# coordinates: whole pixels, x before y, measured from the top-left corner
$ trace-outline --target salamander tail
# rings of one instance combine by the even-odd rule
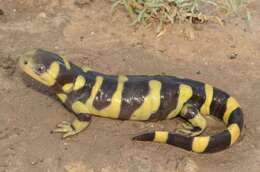
[[[223,121],[226,123],[227,127],[224,131],[218,134],[210,136],[203,136],[189,137],[184,135],[173,133],[166,131],[156,131],[148,133],[147,133],[134,137],[133,140],[144,141],[151,141],[170,144],[187,150],[199,153],[208,153],[217,152],[223,150],[227,148],[236,142],[241,134],[241,133],[243,126],[243,114],[240,108],[237,108],[231,112],[228,121]]]

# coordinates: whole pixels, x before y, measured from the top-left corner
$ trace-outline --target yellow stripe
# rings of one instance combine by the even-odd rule
[[[72,123],[72,126],[77,130],[75,131],[79,132],[85,129],[90,123],[89,121],[81,121],[76,118],[75,118]]]
[[[74,84],[73,89],[75,91],[81,89],[83,86],[84,88],[84,86],[86,82],[85,78],[81,75],[78,75]]]
[[[124,83],[129,79],[125,76],[119,76],[116,90],[113,95],[111,99],[110,105],[103,109],[99,110],[97,110],[92,106],[93,114],[100,116],[112,118],[118,118],[120,111],[121,104],[122,98],[122,92],[124,87]]]
[[[59,64],[57,62],[53,62],[50,66],[48,70],[47,69],[48,74],[52,76],[52,78],[56,80],[58,76],[60,68]]]
[[[92,69],[88,67],[82,67],[82,70],[85,72],[92,71]]]
[[[63,60],[64,64],[66,68],[66,69],[70,70],[71,68],[71,66],[67,59],[63,56],[65,55],[60,55],[60,56]]]
[[[210,106],[212,102],[213,96],[213,87],[211,85],[205,84],[205,96],[206,94],[205,98],[206,98],[204,103],[203,104],[200,109],[201,114],[205,115],[209,115],[210,113]]]
[[[198,137],[194,137],[192,144],[192,151],[195,152],[200,153],[204,152],[208,145],[210,138],[209,136],[202,136]]]
[[[231,124],[228,128],[228,132],[229,131],[231,136],[231,140],[230,145],[231,145],[236,142],[237,138],[238,139],[240,135],[240,129],[238,125],[234,123],[235,124]]]
[[[72,91],[73,87],[74,84],[72,83],[68,83],[66,84],[62,87],[62,88],[65,93],[68,93]]]
[[[59,93],[61,94],[57,94],[57,96],[61,101],[61,102],[65,103],[67,99],[67,95],[65,94]]]
[[[99,89],[100,89],[104,79],[102,76],[97,76],[96,79],[95,85],[93,86],[91,92],[90,96],[87,100],[86,102],[86,106],[90,108],[89,111],[93,111],[93,107],[94,109],[93,105],[92,107],[94,99],[96,96]]]
[[[166,143],[168,139],[168,132],[166,131],[156,131],[155,134],[154,140],[152,141],[159,142]]]
[[[150,82],[149,80],[149,94],[144,98],[144,102],[143,103],[139,108],[134,111],[130,118],[132,120],[145,120],[149,119],[150,115],[154,113],[159,109],[160,103],[160,98],[161,82],[155,80],[151,80]]]
[[[114,118],[118,118],[120,111],[122,96],[122,92],[124,87],[124,83],[129,79],[125,76],[120,76],[118,77],[118,81],[117,88],[112,97],[110,105],[103,109],[99,110],[98,110],[94,107],[93,106],[93,102],[98,92],[98,91],[101,87],[104,79],[100,76],[97,76],[96,78],[96,82],[92,89],[91,94],[86,103],[87,104],[84,104],[78,101],[73,104],[72,107],[73,110],[78,113],[88,113],[99,116]]]
[[[240,106],[236,100],[232,97],[229,97],[227,101],[226,108],[226,110],[223,116],[223,120],[225,124],[227,124],[230,116],[233,111],[239,107],[240,107]]]
[[[178,115],[180,112],[185,102],[186,103],[192,96],[192,88],[189,86],[184,84],[180,84],[179,89],[179,94],[177,104],[175,109],[171,112],[170,113],[167,118],[172,118]]]
[[[43,81],[44,80],[46,85],[50,86],[54,85],[59,74],[60,67],[58,63],[56,61],[52,63],[45,73],[41,74],[40,77]]]
[[[89,113],[89,110],[88,110],[86,105],[83,103],[79,101],[77,101],[73,103],[72,106],[72,110],[76,113]]]
[[[72,104],[72,108],[74,112],[79,113],[89,113],[93,114],[94,116],[94,114],[90,112],[93,112],[94,111],[94,107],[92,106],[95,96],[96,98],[97,93],[100,88],[102,84],[104,79],[102,78],[104,77],[98,76],[97,75],[95,84],[92,88],[90,96],[87,100],[85,104],[79,101],[77,101]]]

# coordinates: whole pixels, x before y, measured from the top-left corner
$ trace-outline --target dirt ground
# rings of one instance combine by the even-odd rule
[[[232,17],[226,18],[226,25],[222,27],[212,23],[194,26],[194,37],[191,41],[187,35],[190,30],[188,26],[176,25],[167,28],[167,33],[157,39],[152,28],[143,27],[135,28],[129,26],[130,20],[124,12],[119,10],[112,16],[110,10],[111,2],[107,0],[72,1],[62,0],[0,0],[0,121],[0,172],[149,172],[220,172],[258,172],[260,168],[260,36],[260,1],[255,0],[248,6],[253,16],[249,26],[240,18]],[[33,82],[25,77],[16,65],[18,57],[31,48],[42,48],[64,54],[75,63],[82,66],[88,66],[102,72],[108,73],[141,74],[170,74],[200,80],[214,85],[227,91],[238,99],[245,113],[245,126],[242,137],[238,143],[226,150],[218,153],[202,155],[189,152],[172,146],[154,143],[134,142],[129,139],[134,135],[157,128],[172,130],[180,126],[181,121],[177,119],[155,123],[148,123],[95,118],[88,130],[74,137],[62,140],[61,135],[49,133],[57,124],[64,120],[72,120],[73,115],[64,108],[45,88],[39,87]],[[222,129],[214,120],[209,120],[209,134]]]

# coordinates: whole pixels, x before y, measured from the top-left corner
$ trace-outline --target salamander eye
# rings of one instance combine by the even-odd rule
[[[46,67],[43,65],[37,65],[35,69],[36,73],[41,74],[45,72],[46,72]]]

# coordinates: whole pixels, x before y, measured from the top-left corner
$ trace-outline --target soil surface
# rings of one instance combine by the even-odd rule
[[[0,137],[0,172],[135,172],[211,172],[259,172],[260,168],[260,35],[260,1],[253,0],[249,6],[253,17],[249,25],[240,17],[227,17],[224,28],[212,22],[204,25],[198,24],[193,26],[185,25],[176,25],[167,27],[167,32],[160,37],[156,37],[154,30],[149,27],[129,27],[130,19],[122,9],[111,15],[111,2],[106,0],[21,0],[17,1],[5,0],[0,0]],[[68,59],[81,66],[88,66],[101,72],[117,74],[167,74],[181,76],[210,83],[228,92],[239,100],[245,114],[245,127],[243,131],[243,135],[237,144],[226,150],[218,153],[203,155],[189,152],[169,145],[153,143],[134,142],[130,139],[137,134],[157,129],[175,130],[183,122],[178,119],[153,123],[114,120],[101,118],[94,118],[90,127],[79,135],[66,139],[62,139],[60,134],[49,133],[59,123],[64,120],[72,121],[73,115],[64,108],[48,90],[29,79],[20,71],[16,64],[19,56],[32,48],[42,48],[66,55]],[[215,133],[224,129],[216,120],[209,119],[209,127],[206,133]]]

